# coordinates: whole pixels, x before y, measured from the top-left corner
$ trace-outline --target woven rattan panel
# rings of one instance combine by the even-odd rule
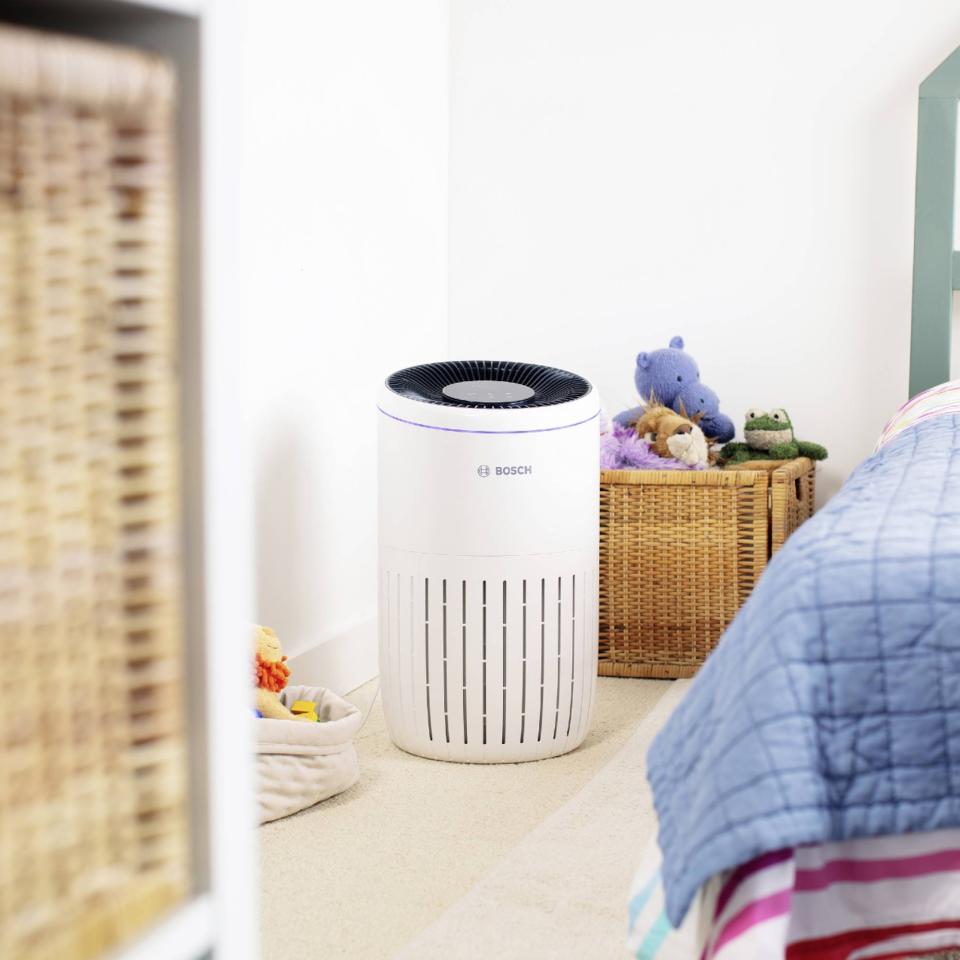
[[[815,507],[815,470],[813,462],[804,457],[778,465],[771,475],[771,553],[777,552],[792,532],[813,515]]]
[[[137,52],[0,27],[0,634],[6,667],[0,674],[0,952],[4,960],[92,958],[134,933],[184,895],[188,876],[185,762],[178,611],[178,521],[173,347],[171,145],[173,74],[159,59]]]
[[[768,557],[768,477],[760,472],[605,471],[601,473],[600,538],[599,674],[612,676],[677,677],[693,676],[755,585]]]

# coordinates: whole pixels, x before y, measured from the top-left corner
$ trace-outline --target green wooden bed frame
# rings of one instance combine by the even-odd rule
[[[911,395],[950,379],[951,336],[953,291],[960,290],[960,253],[954,249],[957,166],[957,121],[960,98],[960,52],[959,48],[924,80],[919,89],[914,259],[909,391]]]

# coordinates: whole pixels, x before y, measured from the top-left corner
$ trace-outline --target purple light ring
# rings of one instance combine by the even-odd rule
[[[383,415],[402,423],[428,429],[450,432],[473,434],[496,435],[516,435],[557,431],[582,425],[596,419],[600,413],[599,409],[591,416],[583,420],[574,423],[551,427],[526,430],[476,430],[430,425],[404,419],[389,413],[377,406],[378,411]]]

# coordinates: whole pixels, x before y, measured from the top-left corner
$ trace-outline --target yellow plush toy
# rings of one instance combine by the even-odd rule
[[[294,720],[315,720],[317,716],[304,713],[295,714],[280,701],[279,694],[286,686],[290,675],[290,670],[285,663],[287,657],[283,655],[279,639],[271,628],[255,625],[254,629],[256,708],[264,718]]]

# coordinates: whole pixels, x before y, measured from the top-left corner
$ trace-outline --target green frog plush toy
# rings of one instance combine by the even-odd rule
[[[729,465],[754,460],[785,460],[803,456],[815,460],[827,459],[827,450],[821,445],[795,439],[792,423],[785,410],[778,408],[768,412],[751,407],[747,412],[744,428],[745,442],[731,442],[724,445],[720,455],[721,460]]]

